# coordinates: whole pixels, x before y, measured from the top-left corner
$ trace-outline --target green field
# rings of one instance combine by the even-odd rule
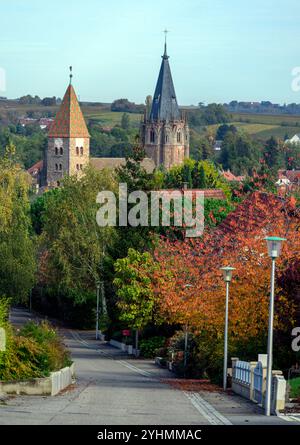
[[[120,125],[123,113],[121,112],[113,112],[106,110],[97,110],[93,109],[96,107],[83,107],[83,112],[86,119],[89,120],[89,119],[94,120],[105,126],[111,126]],[[140,122],[141,118],[141,114],[136,114],[130,113],[129,115],[130,123],[134,126],[138,126]]]
[[[291,138],[295,133],[300,133],[300,116],[271,115],[249,114],[239,114],[231,113],[232,119],[230,123],[239,129],[247,133],[257,140],[266,140],[272,136],[279,138],[284,139],[287,134]],[[219,124],[215,125],[210,125],[206,127],[214,133],[218,130]]]

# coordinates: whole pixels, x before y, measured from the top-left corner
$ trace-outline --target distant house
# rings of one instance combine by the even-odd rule
[[[223,142],[222,140],[216,140],[213,147],[215,151],[221,151],[222,146]]]
[[[223,176],[223,178],[230,182],[240,182],[240,183],[244,181],[245,180],[245,176],[239,175],[241,176],[236,176],[229,170],[225,171],[223,171],[221,172],[221,176]]]
[[[54,120],[55,119],[47,118],[41,118],[38,122],[39,125],[42,130],[44,129],[48,129],[51,125]]]
[[[291,138],[286,140],[285,139],[285,143],[294,144],[300,144],[300,133],[296,134]]]
[[[26,127],[27,125],[31,125],[37,122],[39,120],[32,118],[22,118],[19,120],[19,124],[23,127]]]
[[[159,191],[163,192],[167,192],[171,194],[172,192],[176,192],[180,191],[183,195],[185,191],[191,192],[194,194],[197,192],[202,193],[204,194],[204,198],[209,199],[214,199],[225,200],[226,198],[224,191],[220,189],[191,189],[184,186],[182,189],[162,189]]]
[[[28,125],[38,124],[42,130],[47,129],[49,128],[53,121],[53,119],[49,118],[42,118],[38,119],[34,118],[22,118],[19,120],[19,124],[23,127],[25,127]]]
[[[278,173],[278,179],[276,183],[274,184],[277,186],[279,194],[283,195],[290,192],[299,191],[300,189],[300,170],[279,170]]]

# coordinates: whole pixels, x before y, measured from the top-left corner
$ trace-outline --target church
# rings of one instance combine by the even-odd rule
[[[85,167],[89,164],[98,169],[109,168],[116,168],[126,163],[125,158],[94,158],[90,156],[90,135],[72,83],[72,74],[70,74],[70,81],[56,117],[49,129],[47,149],[44,154],[44,159],[31,167],[28,171],[38,185],[45,187],[55,187],[60,186],[62,178],[66,175],[82,175]],[[148,102],[140,128],[140,139],[146,155],[142,165],[148,172],[152,172],[158,167],[162,165],[165,169],[169,169],[173,166],[182,164],[185,158],[189,158],[189,129],[186,117],[179,110],[167,52],[167,46],[165,41],[164,52],[153,99]]]

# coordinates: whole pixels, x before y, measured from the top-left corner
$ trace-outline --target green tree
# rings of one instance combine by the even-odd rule
[[[271,138],[266,141],[264,148],[264,158],[269,168],[276,169],[281,168],[279,167],[284,167],[283,152],[281,145],[280,146],[279,141],[272,136]]]
[[[25,302],[35,282],[35,276],[36,268],[34,243],[30,236],[31,228],[29,213],[30,208],[28,196],[29,188],[28,179],[26,174],[15,161],[15,157],[16,147],[11,143],[6,147],[5,156],[0,161],[0,272],[0,294],[9,297],[18,302]]]
[[[148,252],[142,253],[130,248],[127,257],[118,260],[114,263],[115,273],[114,284],[117,290],[118,299],[117,304],[120,310],[120,320],[124,321],[132,329],[136,330],[136,349],[138,349],[138,332],[149,324],[154,319],[154,315],[156,299],[151,282],[151,277],[156,267],[152,257]]]
[[[129,129],[130,125],[130,119],[128,114],[127,113],[123,113],[121,121],[121,125],[122,129],[127,130]]]
[[[96,216],[99,206],[96,202],[96,197],[101,190],[107,190],[116,191],[116,185],[111,171],[107,170],[98,171],[88,166],[83,177],[79,178],[75,176],[65,178],[63,185],[59,192],[49,194],[46,199],[46,205],[43,212],[43,228],[40,241],[40,255],[41,259],[40,272],[41,279],[47,286],[60,292],[68,294],[74,301],[74,305],[82,304],[95,299],[95,291],[100,282],[104,280],[104,257],[109,246],[113,241],[114,233],[114,227],[99,227],[96,220]]]

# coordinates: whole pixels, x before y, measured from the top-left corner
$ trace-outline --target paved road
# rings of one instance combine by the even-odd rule
[[[217,424],[221,425],[240,424],[292,424],[276,417],[266,418],[258,407],[237,396],[230,396],[220,393],[187,393],[180,391],[161,381],[162,377],[170,379],[171,375],[168,371],[158,368],[150,361],[131,359],[114,348],[94,340],[90,333],[63,329],[66,343],[70,349],[76,367],[77,381],[73,388],[55,397],[42,397],[18,396],[0,403],[0,425],[11,424],[83,424],[98,425],[123,424],[138,425],[146,424],[153,425],[165,425],[170,424],[193,425]],[[12,321],[16,324],[22,324],[28,313],[18,310],[12,314]]]

